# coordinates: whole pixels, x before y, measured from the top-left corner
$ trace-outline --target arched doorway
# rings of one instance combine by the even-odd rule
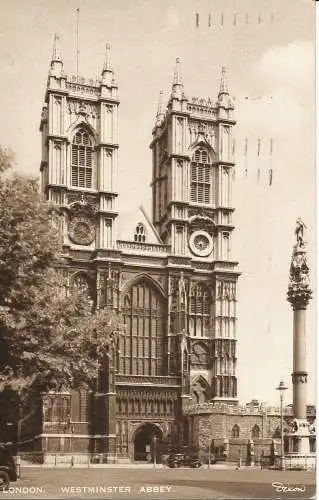
[[[162,440],[162,431],[155,424],[151,424],[147,423],[138,428],[133,437],[134,453],[134,461],[152,461],[154,458],[154,454],[158,455],[159,447]]]

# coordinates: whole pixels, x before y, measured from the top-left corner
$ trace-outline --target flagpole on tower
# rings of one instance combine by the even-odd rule
[[[77,80],[79,76],[79,13],[80,11],[78,7],[76,10],[76,68]]]

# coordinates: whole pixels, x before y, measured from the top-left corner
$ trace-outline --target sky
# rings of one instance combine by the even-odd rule
[[[1,144],[14,150],[18,170],[34,175],[39,171],[41,148],[39,126],[42,105],[55,32],[59,32],[65,72],[70,76],[76,73],[76,9],[79,8],[79,74],[86,78],[97,78],[101,73],[106,42],[110,42],[112,62],[119,87],[120,108],[119,115],[120,160],[119,165],[119,206],[123,218],[141,204],[150,212],[151,153],[149,149],[160,89],[167,98],[170,92],[176,56],[181,59],[185,94],[189,96],[217,97],[221,67],[226,65],[230,91],[234,98],[237,122],[235,134],[236,172],[234,182],[235,229],[232,253],[240,268],[238,303],[238,387],[240,401],[256,399],[277,405],[279,398],[276,388],[282,378],[287,384],[286,402],[291,404],[292,340],[292,311],[286,299],[290,264],[296,218],[301,217],[306,223],[310,265],[314,284],[315,221],[314,108],[315,3],[310,0],[123,0],[0,0],[0,105],[1,113],[0,132]],[[315,308],[312,300],[307,313],[308,354],[308,402],[315,403]],[[271,186],[269,180],[269,169],[273,172]],[[200,23],[196,27],[196,13]]]

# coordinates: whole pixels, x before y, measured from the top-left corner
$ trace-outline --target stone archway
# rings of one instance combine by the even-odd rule
[[[162,432],[160,428],[154,424],[150,423],[146,423],[141,425],[135,432],[132,438],[133,448],[133,455],[134,461],[144,462],[147,461],[151,461],[154,457],[154,453],[158,454],[159,446],[162,440]]]

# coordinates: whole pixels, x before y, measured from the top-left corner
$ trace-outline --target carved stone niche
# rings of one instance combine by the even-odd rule
[[[67,197],[69,208],[77,203],[79,203],[81,206],[86,205],[90,205],[94,211],[95,213],[98,208],[98,196],[94,194],[90,193],[80,193],[77,191],[70,191],[72,192],[68,192]]]
[[[214,232],[215,224],[213,219],[211,215],[209,215],[203,211],[199,211],[199,212],[193,214],[189,219],[190,228],[191,232],[200,231],[204,231],[208,233],[209,235],[213,236]]]

